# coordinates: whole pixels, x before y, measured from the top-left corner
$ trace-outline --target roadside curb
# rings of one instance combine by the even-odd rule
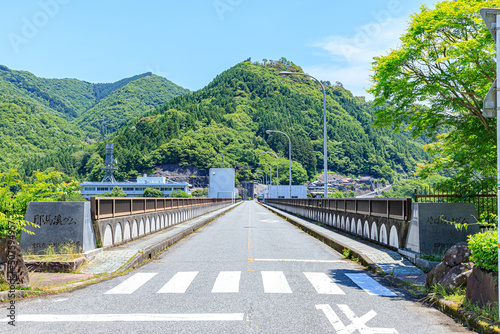
[[[166,239],[159,243],[150,246],[145,249],[140,253],[136,254],[131,260],[123,266],[111,274],[118,274],[127,270],[132,269],[140,265],[144,262],[150,259],[161,252],[182,239],[187,236],[233,209],[238,206],[241,202],[240,203],[229,207],[225,210],[216,215],[207,217],[203,219],[199,222],[194,225],[189,227]]]
[[[375,264],[370,258],[365,255],[360,251],[351,246],[345,244],[339,241],[332,240],[327,236],[319,232],[313,230],[303,225],[299,222],[293,219],[291,214],[287,214],[285,215],[273,208],[264,204],[261,205],[265,207],[279,216],[288,221],[300,229],[314,237],[337,251],[342,254],[344,249],[349,249],[354,256],[358,258],[360,263],[379,274],[388,274]]]
[[[453,303],[437,297],[433,297],[431,300],[432,305],[449,316],[459,320],[461,322],[468,325],[471,328],[481,333],[486,334],[496,334],[500,333],[500,328],[497,326],[493,326],[471,315],[467,314],[459,309]]]
[[[41,291],[35,290],[15,290],[14,295],[15,293],[15,298],[9,298],[10,291],[0,291],[0,303],[7,302],[9,302],[9,300],[14,300],[26,297],[40,295],[44,292]]]
[[[97,283],[114,277],[126,271],[138,267],[148,260],[155,256],[182,239],[192,233],[211,222],[235,208],[243,202],[239,203],[223,208],[224,210],[215,215],[209,215],[213,212],[210,212],[202,216],[192,218],[195,219],[200,219],[200,221],[193,225],[183,229],[174,235],[154,245],[149,246],[141,252],[135,255],[124,265],[114,272],[105,274],[101,276],[78,282],[67,283],[53,288],[41,291],[35,290],[16,290],[16,295],[14,299],[9,298],[9,291],[0,291],[0,305],[3,303],[7,303],[12,300],[16,300],[27,297],[44,295],[65,292],[91,284]],[[202,219],[203,216],[209,216]]]

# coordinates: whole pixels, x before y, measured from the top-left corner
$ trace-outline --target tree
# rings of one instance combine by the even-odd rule
[[[197,189],[193,191],[192,192],[192,196],[195,197],[201,197],[203,194],[203,190],[201,189]]]
[[[344,194],[341,191],[337,190],[333,190],[335,191],[331,191],[328,193],[328,197],[331,198],[344,198]]]
[[[438,2],[434,10],[422,5],[420,13],[411,15],[410,24],[406,32],[400,39],[400,46],[385,56],[376,57],[373,65],[372,86],[369,91],[375,96],[375,104],[381,108],[376,112],[376,124],[394,128],[397,131],[403,128],[412,130],[415,137],[420,135],[437,136],[437,142],[425,147],[428,152],[435,154],[432,162],[418,166],[418,173],[423,176],[448,169],[454,169],[456,181],[492,185],[496,184],[496,158],[495,154],[496,136],[496,121],[482,117],[483,98],[495,78],[495,45],[488,30],[479,16],[479,9],[483,7],[500,7],[500,0],[459,0]]]
[[[17,241],[17,237],[21,231],[32,234],[34,233],[24,228],[28,225],[37,229],[38,225],[32,223],[24,220],[25,213],[30,202],[37,201],[55,201],[60,200],[64,197],[69,197],[77,192],[79,185],[76,181],[64,182],[62,177],[62,173],[56,172],[45,173],[38,171],[33,172],[33,178],[30,183],[24,182],[17,171],[13,170],[9,170],[0,174],[0,263],[7,263],[7,257],[14,257],[15,269],[16,276],[10,283],[14,285],[28,285],[29,281],[28,274],[22,258],[21,250]],[[9,249],[13,249],[15,254],[10,254]]]
[[[144,190],[143,197],[157,197],[155,198],[163,197],[163,193],[161,190],[154,188],[147,188],[145,189]]]
[[[173,190],[169,195],[169,197],[174,198],[190,198],[191,196],[191,195],[183,191],[179,190]]]

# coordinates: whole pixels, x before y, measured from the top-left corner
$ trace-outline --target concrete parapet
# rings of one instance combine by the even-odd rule
[[[93,222],[97,242],[102,248],[113,247],[128,242],[188,220],[218,209],[231,204],[231,202],[218,203],[183,207],[165,210],[111,218],[100,219]]]

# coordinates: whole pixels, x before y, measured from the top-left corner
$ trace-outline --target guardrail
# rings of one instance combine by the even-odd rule
[[[94,221],[101,219],[118,217],[144,213],[162,211],[176,209],[184,207],[198,206],[219,203],[230,202],[231,199],[196,198],[151,198],[109,197],[91,197],[91,216]]]
[[[411,221],[411,212],[412,198],[383,198],[363,199],[345,198],[343,199],[267,199],[266,202],[270,204],[278,204],[320,209],[350,213],[362,214],[379,217],[384,217],[398,220]]]

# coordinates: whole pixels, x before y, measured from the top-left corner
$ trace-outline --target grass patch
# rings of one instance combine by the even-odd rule
[[[73,260],[82,256],[81,251],[81,247],[79,247],[73,242],[67,242],[69,243],[64,243],[57,246],[50,244],[46,249],[39,252],[35,254],[31,247],[24,251],[23,252],[23,259],[26,260],[49,261],[69,261]]]
[[[444,254],[420,254],[419,257],[424,260],[435,262],[441,262],[444,257]]]
[[[423,301],[432,305],[435,305],[439,299],[442,299],[453,304],[456,309],[481,321],[491,326],[498,326],[500,325],[498,304],[489,304],[485,306],[481,306],[472,303],[465,298],[466,292],[465,287],[461,287],[448,291],[441,285],[435,284],[430,290],[428,295],[422,299]]]
[[[0,291],[9,291],[10,289],[10,284],[2,277],[0,277]],[[31,290],[31,288],[29,287],[23,287],[15,286],[14,289],[17,290]]]

